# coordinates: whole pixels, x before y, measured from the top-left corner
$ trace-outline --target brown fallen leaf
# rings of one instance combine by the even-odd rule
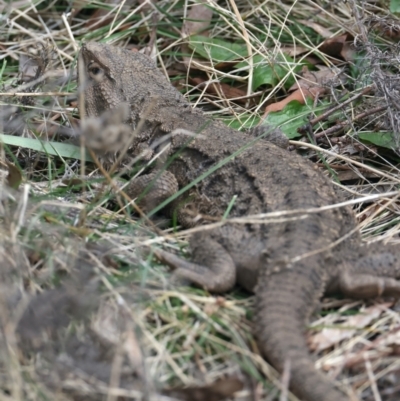
[[[301,46],[292,46],[286,45],[288,46],[282,46],[282,51],[283,53],[288,55],[291,57],[306,53],[309,49],[305,47]]]
[[[213,14],[212,9],[206,6],[206,1],[199,1],[198,3],[191,6],[182,27],[181,34],[183,39],[187,38],[192,35],[199,33],[205,36],[208,36],[208,32],[206,31],[210,24]],[[189,68],[193,68],[193,66],[202,68],[201,67],[203,64],[207,69],[210,65],[210,63],[198,58],[183,56],[183,61],[185,65]],[[191,54],[191,51],[185,42],[181,47],[181,49],[183,54]]]
[[[333,35],[331,31],[316,23],[310,20],[300,20],[299,22],[306,26],[311,28],[312,29],[324,38],[329,38]]]
[[[191,6],[186,18],[183,24],[182,29],[182,36],[185,37],[195,34],[200,33],[203,35],[208,36],[206,30],[209,26],[213,13],[211,8],[207,7],[207,1],[199,1],[198,3]]]
[[[22,175],[20,170],[18,167],[11,163],[6,161],[6,163],[8,171],[7,179],[7,183],[10,187],[17,190],[22,181]]]
[[[324,53],[330,56],[337,58],[342,58],[346,60],[346,61],[350,61],[354,60],[356,53],[352,45],[355,38],[349,33],[344,34],[335,36],[331,38],[327,39],[320,45],[319,50]]]
[[[294,100],[296,100],[303,104],[305,103],[307,97],[311,97],[312,98],[314,97],[311,92],[307,89],[303,88],[299,89],[298,89],[294,92],[281,101],[273,103],[267,106],[265,109],[264,115],[262,116],[262,120],[263,119],[267,116],[269,112],[275,112],[280,111],[290,102]]]
[[[372,321],[376,319],[388,308],[394,304],[392,302],[388,302],[366,308],[359,314],[352,316],[340,316],[340,320],[344,320],[341,324],[342,327],[350,327],[346,329],[334,328],[325,328],[313,335],[309,339],[309,345],[312,350],[321,351],[331,347],[340,342],[353,336],[357,329],[362,329],[369,325]]]
[[[85,24],[85,28],[100,28],[105,26],[111,22],[112,21],[114,17],[110,13],[108,9],[101,8],[97,8],[93,14],[90,17]],[[106,1],[107,5],[110,6],[115,6],[118,2],[118,0],[112,0],[110,1]]]
[[[200,89],[205,87],[206,92],[210,94],[222,95],[223,98],[228,99],[235,99],[236,103],[244,104],[249,100],[246,97],[246,92],[243,90],[229,85],[224,83],[217,82],[213,82],[209,83],[204,79],[200,77],[196,77],[192,78],[189,77],[189,82],[193,85],[198,86]]]
[[[337,78],[339,73],[327,67],[319,66],[319,71],[309,71],[307,67],[304,67],[302,71],[302,78],[297,81],[288,91],[295,91],[281,101],[268,105],[263,116],[264,119],[269,112],[281,111],[291,100],[296,100],[303,104],[305,103],[307,97],[314,99],[327,92],[327,83],[336,83]]]
[[[106,0],[104,3],[109,7],[100,7],[96,9],[94,13],[90,16],[85,25],[86,28],[99,28],[103,27],[112,22],[115,17],[110,11],[110,8],[116,8],[120,6],[121,2],[118,0]],[[142,0],[138,1],[134,0],[125,0],[123,4],[124,9],[127,10],[136,3],[140,3],[140,11],[138,10],[137,12],[144,11],[148,11],[151,7],[146,0]],[[75,1],[74,5],[78,8],[74,8],[73,16],[77,15],[81,9],[85,6],[85,1]],[[125,25],[127,29],[132,24],[128,23],[130,24]],[[121,26],[119,30],[123,30]]]
[[[289,91],[294,90],[301,88],[309,90],[311,94],[318,95],[325,89],[326,85],[337,82],[341,70],[335,70],[331,68],[324,66],[318,66],[318,71],[309,71],[307,67],[303,67],[301,75],[302,75],[302,78],[292,85]]]

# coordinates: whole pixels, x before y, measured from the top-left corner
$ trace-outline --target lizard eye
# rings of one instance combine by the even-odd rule
[[[100,66],[100,65],[94,62],[88,67],[88,71],[91,78],[97,81],[101,81],[104,75],[104,71]]]

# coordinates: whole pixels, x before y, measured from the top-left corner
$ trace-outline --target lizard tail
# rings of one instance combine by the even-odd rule
[[[256,306],[255,327],[259,345],[264,356],[277,369],[282,373],[285,363],[289,363],[290,372],[289,379],[289,388],[303,401],[346,401],[350,399],[335,387],[333,383],[324,375],[316,370],[308,349],[305,336],[305,326],[308,319],[323,292],[324,282],[317,272],[308,270],[306,275],[303,266],[297,266],[301,268],[289,269],[275,273],[269,274],[265,271],[260,275],[256,291]]]

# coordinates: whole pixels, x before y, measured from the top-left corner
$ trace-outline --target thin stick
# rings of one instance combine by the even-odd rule
[[[321,115],[311,120],[304,126],[299,128],[298,131],[300,133],[306,133],[307,130],[309,126],[312,126],[321,121],[324,120],[332,114],[343,107],[344,106],[352,102],[358,98],[370,92],[374,87],[374,85],[370,85],[362,90],[361,92],[353,96],[342,103],[334,107],[329,109],[326,111]]]
[[[2,92],[1,91],[0,96],[19,96],[23,97],[23,96],[27,97],[40,96],[69,96],[73,95],[73,93],[67,92],[33,92],[29,93],[25,92]]]
[[[380,106],[375,108],[359,114],[356,116],[350,121],[344,121],[334,126],[315,135],[315,138],[319,138],[321,137],[330,135],[335,132],[340,130],[356,121],[364,118],[371,115],[378,113],[382,111],[387,110],[387,105],[383,106]]]
[[[396,176],[384,173],[384,172],[369,166],[360,162],[356,161],[344,156],[319,147],[315,145],[309,143],[297,141],[290,140],[289,143],[295,146],[303,146],[317,151],[322,152],[334,157],[345,161],[370,171],[378,175],[389,179],[398,183],[400,183],[400,179],[396,178]]]
[[[230,0],[230,3],[232,7],[240,25],[242,29],[243,37],[245,40],[248,54],[249,58],[249,74],[248,79],[247,96],[250,96],[252,92],[253,70],[253,66],[252,47],[250,41],[249,36],[242,18],[240,13],[236,5],[235,0]]]

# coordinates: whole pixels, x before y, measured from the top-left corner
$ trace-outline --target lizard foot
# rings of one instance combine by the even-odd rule
[[[337,289],[347,296],[354,298],[369,298],[381,296],[391,296],[400,297],[400,254],[397,247],[391,246],[382,247],[379,243],[365,248],[361,248],[361,251],[367,250],[367,253],[362,256],[355,259],[344,262],[339,268],[340,273],[337,278]]]
[[[393,296],[400,297],[400,281],[389,277],[377,277],[371,274],[351,273],[342,273],[339,278],[339,286],[340,290],[343,294],[352,298],[370,298],[382,296]]]
[[[289,144],[289,140],[287,136],[279,129],[273,127],[269,125],[261,125],[252,128],[246,132],[250,135],[256,137],[263,135],[263,139],[272,143],[284,149],[288,148]]]
[[[192,255],[192,263],[168,252],[158,249],[154,251],[155,256],[162,262],[166,264],[175,270],[173,274],[173,282],[182,283],[190,283],[202,288],[211,292],[220,293],[228,291],[235,285],[236,279],[236,270],[234,262],[228,252],[217,242],[205,235],[204,237],[191,241]]]

